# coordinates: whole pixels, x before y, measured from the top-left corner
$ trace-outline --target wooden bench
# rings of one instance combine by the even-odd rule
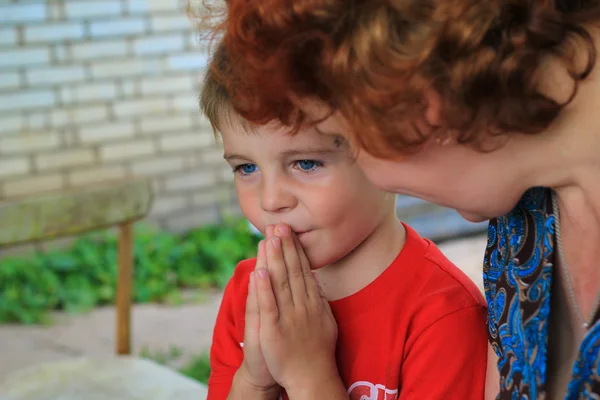
[[[127,357],[131,352],[131,306],[132,300],[134,223],[148,215],[153,203],[153,192],[150,182],[143,180],[119,182],[29,198],[12,199],[0,205],[0,248],[82,234],[91,231],[115,227],[119,228],[118,253],[118,271],[116,295],[116,340],[115,352],[117,356],[99,360],[72,360],[35,367],[12,373],[0,387],[0,400],[82,399],[165,399],[176,398],[182,400],[204,398],[206,394],[203,386],[173,371],[149,361]],[[191,396],[177,394],[179,389]]]

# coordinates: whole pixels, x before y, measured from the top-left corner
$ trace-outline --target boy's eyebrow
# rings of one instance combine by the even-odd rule
[[[287,158],[295,156],[310,154],[320,155],[324,155],[333,153],[338,150],[338,146],[336,148],[318,147],[310,147],[293,149],[282,152],[281,155],[282,158]],[[240,154],[230,153],[224,153],[224,159],[228,161],[235,159],[246,159],[248,158]]]
[[[232,153],[224,153],[224,154],[223,158],[228,161],[229,161],[232,159],[245,159],[247,158],[243,156],[238,154]]]

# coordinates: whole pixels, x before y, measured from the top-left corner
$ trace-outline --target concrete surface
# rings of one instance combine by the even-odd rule
[[[81,359],[67,360],[45,365],[40,365],[10,374],[0,387],[0,399],[5,400],[168,400],[174,399],[183,400],[194,400],[205,399],[207,395],[206,387],[193,380],[181,375],[170,369],[159,365],[149,360],[119,357],[120,358]]]

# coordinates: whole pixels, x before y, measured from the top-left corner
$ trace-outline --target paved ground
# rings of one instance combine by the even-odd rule
[[[0,380],[10,372],[41,363],[83,356],[100,356],[112,354],[114,346],[114,326],[115,314],[113,308],[101,308],[87,314],[78,316],[56,315],[55,323],[48,327],[8,326],[0,324]],[[201,303],[174,307],[151,305],[136,305],[133,312],[132,334],[134,339],[134,354],[138,354],[144,346],[154,351],[168,351],[169,347],[176,346],[187,355],[197,354],[210,348],[212,330],[221,298],[221,293],[209,293],[206,300]],[[440,246],[443,252],[482,288],[481,269],[481,262],[486,241],[485,235],[445,243]]]

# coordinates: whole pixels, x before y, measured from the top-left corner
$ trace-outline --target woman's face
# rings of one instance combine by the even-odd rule
[[[520,146],[516,146],[509,141],[503,146],[492,152],[480,152],[468,146],[451,142],[442,146],[433,140],[424,145],[423,149],[416,154],[391,160],[374,157],[364,151],[358,150],[357,160],[369,180],[376,186],[384,190],[404,195],[408,195],[457,210],[466,219],[473,222],[480,222],[506,213],[512,209],[528,187],[529,178],[521,173],[528,170]],[[350,128],[345,125],[339,116],[334,115],[316,126],[323,133],[347,136]]]

